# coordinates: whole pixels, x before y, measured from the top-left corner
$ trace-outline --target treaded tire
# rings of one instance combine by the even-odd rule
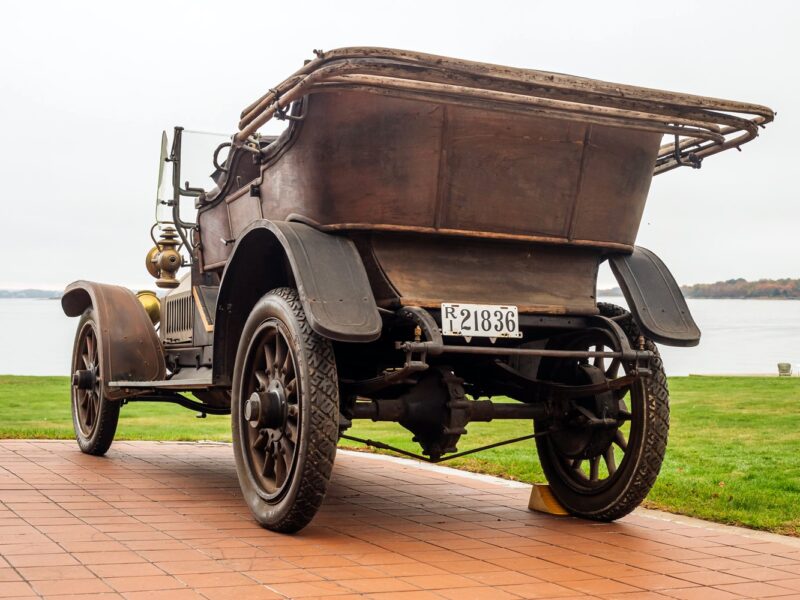
[[[666,376],[657,347],[651,340],[644,339],[644,348],[654,353],[655,357],[651,365],[653,375],[634,384],[640,386],[636,407],[630,407],[634,415],[624,461],[620,465],[614,480],[605,488],[596,492],[576,490],[575,485],[567,481],[556,461],[560,460],[546,436],[537,438],[537,448],[542,468],[554,495],[572,515],[599,521],[611,521],[622,517],[634,510],[646,497],[657,479],[665,454],[668,439],[669,421],[669,395]],[[637,345],[641,333],[627,310],[612,304],[598,303],[601,314],[607,317],[617,317],[616,322],[621,327],[633,344]],[[635,402],[633,391],[628,396],[629,402]],[[634,435],[634,423],[638,431]]]
[[[297,532],[311,522],[323,501],[331,475],[336,452],[339,406],[337,373],[332,343],[311,330],[296,289],[278,288],[263,296],[253,308],[244,326],[238,347],[234,371],[231,406],[233,443],[237,472],[243,495],[257,522],[270,530],[285,533]],[[251,441],[245,407],[249,382],[255,368],[251,366],[260,331],[271,324],[281,329],[294,357],[294,366],[298,389],[296,400],[300,416],[297,428],[297,450],[282,489],[272,494],[267,494],[254,465],[252,452],[247,445]]]
[[[86,425],[85,393],[72,384],[71,389],[71,410],[75,437],[82,452],[96,456],[102,456],[107,452],[113,441],[118,423],[121,402],[108,400],[103,392],[103,379],[104,371],[99,348],[96,348],[98,383],[92,393],[98,396],[91,425]],[[86,335],[92,332],[96,345],[98,330],[93,308],[88,308],[80,318],[73,347],[72,372],[85,368],[82,357],[86,348],[85,343]]]

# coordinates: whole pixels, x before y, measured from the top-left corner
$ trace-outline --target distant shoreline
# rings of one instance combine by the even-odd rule
[[[61,291],[32,289],[24,289],[22,290],[0,290],[0,299],[60,299],[63,294]]]
[[[695,296],[684,293],[684,298],[695,300],[769,300],[792,301],[800,300],[800,296],[796,297],[774,296],[752,296],[748,297],[744,296]],[[624,294],[620,291],[606,290],[598,290],[597,295],[599,297],[614,298],[623,298]]]
[[[761,279],[757,281],[748,281],[742,278],[738,278],[712,283],[703,283],[680,286],[685,298],[700,299],[780,299],[795,300],[800,299],[800,279],[785,278],[779,279]],[[623,295],[619,287],[597,291],[598,295],[617,296]]]

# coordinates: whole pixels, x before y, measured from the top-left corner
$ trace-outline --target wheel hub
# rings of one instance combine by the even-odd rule
[[[267,390],[260,392],[253,392],[244,405],[243,413],[250,426],[257,429],[265,428],[278,429],[282,427],[286,420],[288,405],[285,391],[281,383],[273,380]]]
[[[619,412],[619,404],[610,390],[589,397],[576,399],[572,408],[565,417],[557,421],[555,429],[550,434],[550,438],[561,454],[570,459],[588,459],[603,453],[613,442],[617,429],[616,419]],[[596,384],[605,382],[606,378],[602,370],[594,366],[579,364],[576,368],[575,379],[578,384]],[[612,427],[601,423],[615,423]]]
[[[91,364],[89,369],[80,369],[75,372],[72,377],[72,385],[82,390],[86,390],[93,389],[97,382],[97,378],[94,367]]]

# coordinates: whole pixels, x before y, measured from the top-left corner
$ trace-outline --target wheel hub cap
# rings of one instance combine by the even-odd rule
[[[87,390],[95,387],[97,380],[96,375],[93,368],[76,370],[72,378],[72,385],[82,390]]]
[[[285,391],[279,382],[273,381],[265,392],[253,392],[244,405],[244,416],[252,428],[259,429],[263,428],[280,429],[285,422],[288,407]]]

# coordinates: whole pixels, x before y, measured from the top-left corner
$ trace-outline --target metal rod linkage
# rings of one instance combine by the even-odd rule
[[[135,396],[127,398],[122,401],[124,405],[131,402],[156,402],[177,404],[185,408],[196,411],[203,414],[222,415],[227,415],[231,413],[230,408],[219,407],[215,407],[191,400],[180,394],[158,394]]]
[[[646,360],[652,358],[652,353],[648,351],[633,351],[629,353],[616,351],[566,350],[515,348],[477,346],[437,345],[426,342],[396,342],[396,348],[408,352],[423,352],[486,355],[546,357],[563,358],[607,358],[627,360]]]
[[[547,435],[550,431],[544,431],[494,443],[443,457],[433,458],[411,452],[377,441],[341,434],[340,438],[361,443],[379,449],[391,451],[415,459],[434,464],[458,458],[482,451]]]

